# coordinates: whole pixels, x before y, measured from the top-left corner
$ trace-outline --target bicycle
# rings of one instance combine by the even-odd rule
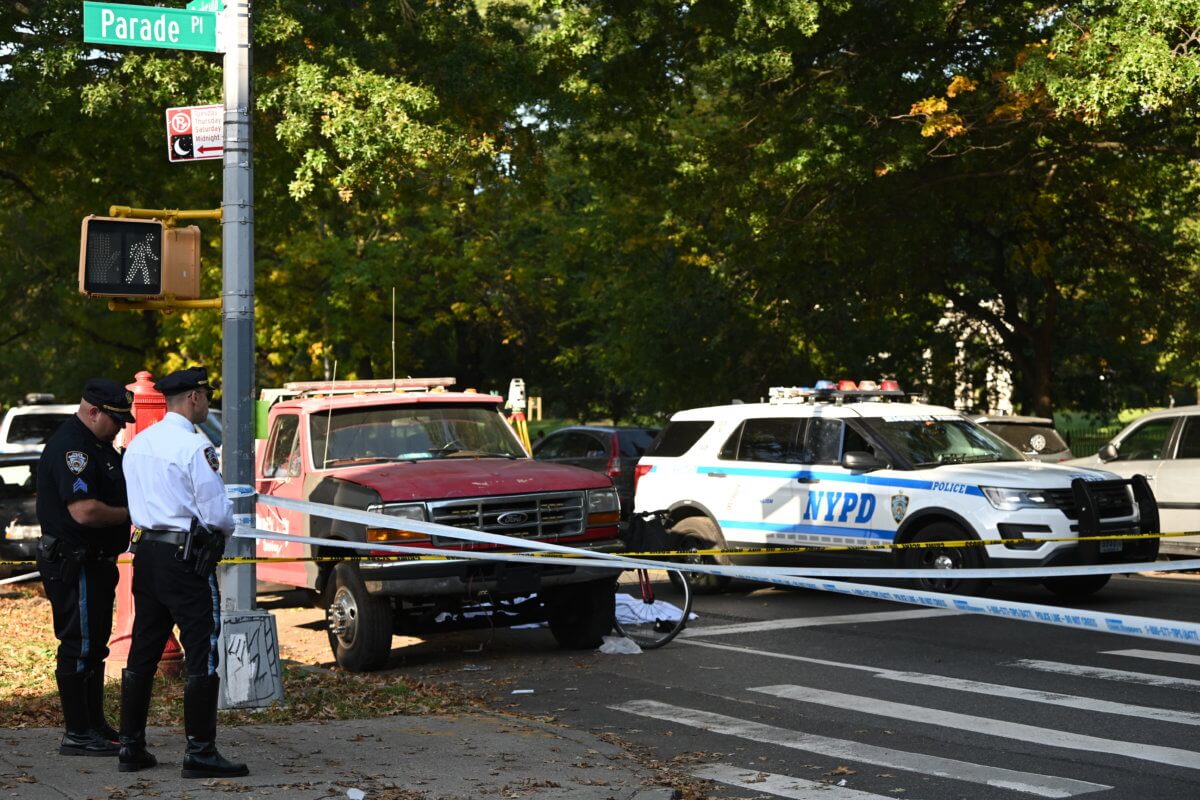
[[[636,582],[637,592],[627,591],[633,600],[629,604],[618,603],[618,609],[624,604],[631,619],[620,621],[620,610],[614,615],[614,627],[617,633],[632,640],[645,650],[659,648],[670,642],[686,627],[692,606],[691,588],[683,573],[672,569],[647,567],[627,570],[618,577],[617,586],[618,598],[622,593],[622,586],[627,589]],[[624,537],[626,546],[635,551],[666,550],[668,540],[665,527],[666,512],[659,511],[632,515]]]

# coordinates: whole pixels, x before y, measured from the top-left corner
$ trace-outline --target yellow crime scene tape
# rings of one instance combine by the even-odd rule
[[[613,551],[612,555],[634,558],[688,558],[700,556],[747,556],[792,554],[808,552],[841,552],[906,549],[952,548],[995,545],[1067,542],[1114,541],[1156,539],[1200,535],[1200,531],[1187,531],[1146,534],[1118,534],[1088,537],[1056,537],[986,540],[975,539],[922,542],[827,546],[806,546],[802,545],[764,548],[716,548],[657,551]],[[452,556],[439,555],[363,556],[348,556],[275,557],[234,557],[221,559],[220,564],[285,563],[296,562],[331,563],[346,561],[366,561],[373,562],[437,561],[452,560]],[[526,554],[533,557],[585,558],[593,555],[545,552],[533,552]],[[0,560],[0,566],[22,566],[35,565],[36,561],[16,561]],[[473,551],[463,551],[463,557],[469,557]]]

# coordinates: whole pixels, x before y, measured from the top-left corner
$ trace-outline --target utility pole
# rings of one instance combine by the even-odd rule
[[[162,245],[176,219],[220,218],[222,225],[223,278],[222,299],[223,476],[227,487],[253,487],[254,475],[254,320],[251,13],[249,0],[189,0],[186,9],[87,1],[83,2],[84,42],[101,45],[194,50],[223,53],[224,104],[222,125],[223,195],[221,212],[149,210],[113,206],[111,219],[90,218],[83,223],[79,291],[96,296],[118,296],[123,293],[101,279],[114,251],[122,253],[132,233],[143,279],[137,295],[176,294],[180,275],[199,266],[199,232],[182,237],[195,246],[176,248],[191,254],[186,258],[163,258],[174,251]],[[256,566],[252,563],[221,565],[218,574],[222,595],[219,669],[221,676],[221,708],[263,707],[283,698],[281,668],[274,617],[256,607]],[[160,301],[122,302],[109,308],[138,309],[215,306],[209,301],[165,297]],[[168,138],[172,161],[215,158],[212,141],[199,150]],[[234,517],[239,525],[255,526],[255,499],[248,490],[234,498]],[[200,131],[192,128],[193,114],[211,110],[209,106],[170,110],[183,113],[175,133],[192,141]],[[232,557],[254,557],[254,540],[231,538],[225,555]],[[161,265],[160,280],[152,280],[151,261]],[[92,239],[105,258],[90,259]],[[149,217],[157,221],[144,224],[136,220]],[[168,137],[173,127],[168,117]]]
[[[254,221],[252,148],[251,13],[249,0],[225,0],[223,33],[225,42],[224,66],[223,185],[222,218],[223,285],[222,294],[223,477],[227,486],[252,486],[254,482]],[[254,563],[221,566],[222,595],[220,665],[223,708],[265,706],[284,697],[274,617],[256,606],[256,569]],[[255,501],[251,495],[234,499],[234,512],[237,523],[252,526],[255,522]],[[227,556],[254,557],[254,540],[233,538]]]

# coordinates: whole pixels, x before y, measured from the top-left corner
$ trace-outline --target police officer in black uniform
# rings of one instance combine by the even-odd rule
[[[187,675],[184,697],[184,724],[187,742],[181,773],[183,778],[234,777],[248,775],[246,764],[227,761],[215,747],[219,690],[218,651],[220,600],[215,570],[224,549],[225,536],[233,532],[232,502],[227,497],[215,448],[194,426],[207,418],[212,394],[205,367],[177,370],[154,385],[166,397],[167,413],[163,419],[140,433],[127,448],[123,465],[128,485],[131,514],[135,525],[133,591],[135,615],[127,667],[122,677],[119,771],[130,772],[155,766],[157,759],[146,750],[145,731],[155,671],[170,632],[177,623],[185,655]]]
[[[130,525],[121,457],[111,443],[126,423],[134,422],[131,410],[132,394],[116,381],[96,377],[86,383],[78,410],[47,441],[38,464],[36,510],[41,529],[37,560],[46,594],[51,604],[55,633],[59,641],[55,673],[66,729],[58,750],[62,755],[110,756],[117,755],[117,733],[105,720],[103,710],[104,675],[118,575],[115,558],[129,547]]]

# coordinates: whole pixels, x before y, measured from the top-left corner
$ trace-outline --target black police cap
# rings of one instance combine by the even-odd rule
[[[155,389],[164,394],[169,396],[195,390],[203,390],[211,394],[212,388],[208,381],[207,369],[201,366],[179,370],[164,377],[155,383]]]
[[[99,408],[105,413],[117,420],[124,423],[131,423],[135,421],[131,412],[133,395],[124,386],[116,381],[104,378],[94,378],[87,381],[83,391],[83,399],[89,403]]]

